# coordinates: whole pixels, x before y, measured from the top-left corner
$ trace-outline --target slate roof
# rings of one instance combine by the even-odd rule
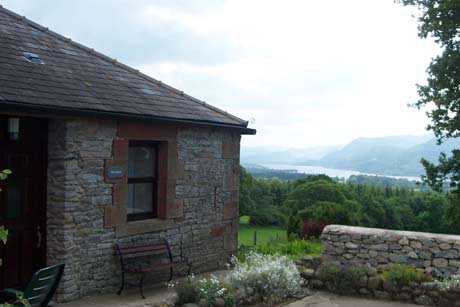
[[[248,122],[192,97],[117,61],[77,43],[0,6],[0,109],[10,108],[39,111],[58,112],[73,114],[89,114],[138,119],[192,123],[230,127],[241,129],[243,133],[254,134],[255,130],[247,128]],[[44,61],[44,65],[31,63],[24,58],[24,52],[35,53]]]

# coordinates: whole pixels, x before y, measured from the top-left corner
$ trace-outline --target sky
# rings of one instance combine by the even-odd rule
[[[428,121],[424,111],[407,107],[417,99],[416,83],[424,83],[429,62],[440,51],[434,42],[417,37],[416,11],[389,0],[228,0],[82,0],[78,1],[48,0],[0,0],[3,6],[59,33],[140,70],[153,77],[250,122],[250,127],[257,129],[257,135],[242,137],[242,146],[270,146],[296,148],[345,144],[358,137],[375,137],[393,135],[423,135]]]

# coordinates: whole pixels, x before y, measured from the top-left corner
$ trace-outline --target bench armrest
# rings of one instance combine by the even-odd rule
[[[189,257],[187,256],[182,255],[180,256],[181,258],[181,262],[189,262]]]
[[[24,294],[23,292],[15,289],[9,288],[7,288],[3,290],[2,289],[1,293],[7,296],[14,298],[22,297]]]

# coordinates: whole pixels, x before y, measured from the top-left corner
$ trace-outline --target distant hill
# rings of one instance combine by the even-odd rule
[[[265,146],[261,146],[257,147],[242,147],[240,161],[245,164],[298,164],[303,163],[308,160],[319,160],[327,154],[337,150],[341,148],[341,146],[325,146],[306,148],[281,148]]]
[[[460,148],[460,139],[452,139],[447,141],[441,145],[436,145],[436,140],[428,136],[417,137],[411,136],[392,136],[394,137],[372,138],[360,138],[353,141],[341,149],[337,151],[330,153],[315,161],[305,161],[305,164],[313,164],[325,167],[360,171],[359,172],[383,175],[404,176],[418,176],[424,174],[424,170],[420,162],[422,157],[427,159],[432,162],[437,161],[440,152],[450,153],[453,148]]]
[[[363,173],[393,176],[419,176],[425,173],[420,161],[422,157],[433,162],[437,161],[440,152],[450,153],[453,148],[460,148],[460,139],[451,139],[439,146],[431,135],[419,136],[408,136],[402,135],[374,138],[358,138],[344,146],[315,147],[302,149],[289,149],[266,147],[241,148],[241,162],[256,164],[282,164],[313,165],[331,168],[358,171]]]

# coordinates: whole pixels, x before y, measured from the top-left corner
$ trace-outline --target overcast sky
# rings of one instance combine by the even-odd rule
[[[243,145],[254,146],[310,147],[321,145],[344,144],[358,137],[371,137],[402,134],[427,134],[424,128],[428,122],[424,113],[406,106],[417,99],[415,83],[425,81],[425,69],[438,50],[433,42],[417,38],[417,22],[412,16],[414,11],[388,0],[242,0],[228,1],[206,0],[82,0],[78,1],[38,0],[0,0],[2,5],[51,29],[119,60],[187,93],[247,120],[251,119],[250,126],[257,129],[257,136],[243,136]]]

